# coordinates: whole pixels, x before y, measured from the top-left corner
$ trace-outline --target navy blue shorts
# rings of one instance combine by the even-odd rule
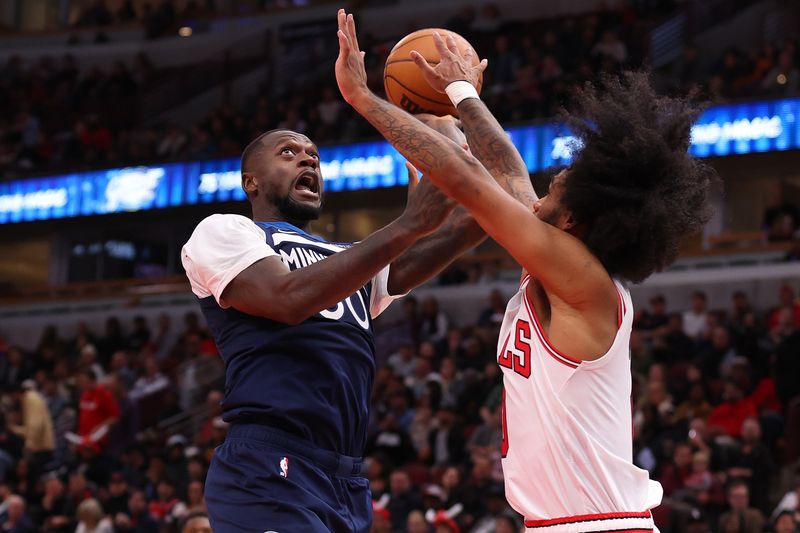
[[[360,475],[362,459],[344,456],[314,447],[311,443],[270,427],[254,424],[232,424],[224,443],[216,449],[209,469],[205,487],[205,498],[213,531],[217,533],[263,533],[267,532],[288,533],[334,533],[368,532],[372,519],[372,501],[368,480]]]

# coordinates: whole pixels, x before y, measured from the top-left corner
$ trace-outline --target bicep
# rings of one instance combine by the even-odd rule
[[[286,308],[288,295],[284,288],[287,277],[291,271],[283,263],[278,256],[268,256],[255,262],[243,270],[230,281],[222,292],[220,302],[237,310],[244,313],[278,320],[282,318],[282,310]]]
[[[597,262],[578,239],[542,221],[527,207],[506,192],[496,183],[487,177],[486,179],[476,178],[464,180],[459,187],[458,200],[469,209],[475,219],[494,240],[509,252],[524,269],[551,291],[566,300],[573,300],[594,279],[586,274],[596,270]]]

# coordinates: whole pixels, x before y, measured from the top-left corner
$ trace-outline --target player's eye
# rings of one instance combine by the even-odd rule
[[[309,152],[309,156],[310,155],[315,158],[319,159],[319,154],[317,152],[311,151],[313,152]]]
[[[283,155],[287,153],[290,155],[294,155],[294,150],[289,147],[283,147],[281,151],[281,155]]]

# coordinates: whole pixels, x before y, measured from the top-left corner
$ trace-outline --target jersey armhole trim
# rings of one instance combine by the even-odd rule
[[[583,361],[575,359],[563,354],[552,345],[540,325],[532,304],[529,300],[527,291],[527,287],[525,287],[523,300],[528,313],[531,318],[534,325],[534,330],[545,349],[555,360],[573,369],[577,368]]]
[[[536,332],[547,352],[555,359],[561,363],[572,368],[576,368],[583,363],[594,363],[605,359],[605,356],[610,352],[617,340],[620,330],[622,326],[624,317],[627,311],[624,299],[620,290],[615,281],[614,283],[615,291],[617,292],[618,300],[617,312],[618,324],[614,339],[611,346],[608,351],[596,359],[585,361],[568,356],[556,348],[549,339],[541,325],[535,312],[533,304],[530,300],[527,290],[527,285],[524,289],[524,302],[529,314],[533,321]]]

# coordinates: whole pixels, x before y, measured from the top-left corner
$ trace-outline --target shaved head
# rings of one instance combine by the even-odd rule
[[[274,129],[263,133],[248,144],[242,153],[241,160],[241,173],[252,171],[252,162],[262,151],[265,145],[264,140],[273,134],[280,132],[294,133],[290,130],[280,129]]]

